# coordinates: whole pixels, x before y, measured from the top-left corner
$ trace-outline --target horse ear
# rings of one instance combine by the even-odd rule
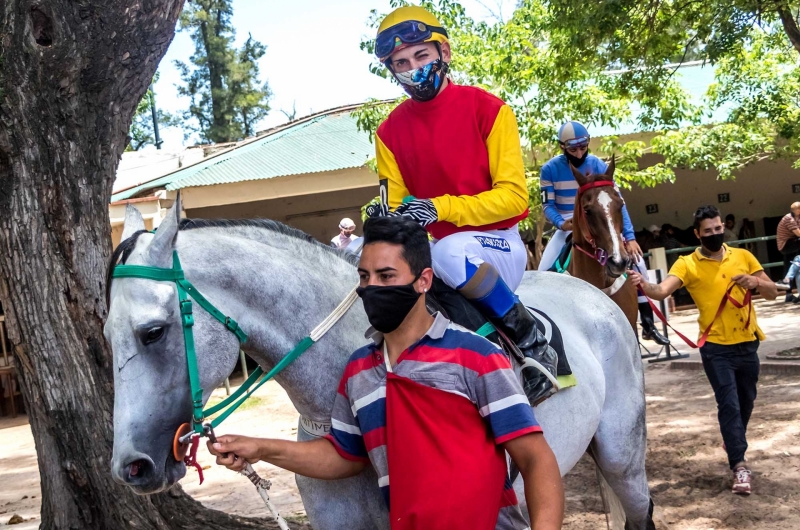
[[[607,179],[613,181],[613,178],[615,170],[615,155],[614,153],[605,173],[605,175]]]
[[[143,217],[138,209],[129,203],[126,207],[124,225],[122,235],[120,241],[124,241],[133,235],[136,231],[141,231],[146,229]]]
[[[581,172],[570,163],[569,164],[570,168],[576,180],[581,187],[589,182],[589,178]]]
[[[154,265],[159,265],[163,267],[171,267],[172,261],[172,254],[179,229],[181,206],[180,193],[178,192],[176,199],[157,229],[154,237],[148,248],[148,253],[149,261]]]

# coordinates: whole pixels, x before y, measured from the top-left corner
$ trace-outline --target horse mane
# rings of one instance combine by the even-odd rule
[[[266,230],[304,242],[324,251],[328,252],[354,266],[358,266],[358,257],[352,253],[326,245],[320,242],[301,230],[291,227],[280,222],[268,219],[238,219],[234,220],[220,219],[179,219],[179,231],[184,231],[209,228],[256,228]],[[107,307],[110,307],[110,289],[114,269],[117,264],[125,264],[136,245],[139,237],[149,231],[140,229],[118,245],[112,254],[107,267],[106,278],[106,299]]]

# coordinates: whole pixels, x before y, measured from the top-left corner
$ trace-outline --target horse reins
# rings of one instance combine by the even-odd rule
[[[592,246],[592,252],[587,251],[576,242],[572,245],[586,255],[596,261],[602,266],[606,266],[608,259],[608,254],[604,249],[598,248],[585,223],[580,221],[584,219],[584,213],[580,201],[581,196],[590,189],[604,187],[614,187],[615,183],[610,180],[597,180],[583,185],[579,187],[575,202],[576,208],[573,217],[576,217],[579,222],[580,227],[580,232],[584,240]]]
[[[691,348],[701,348],[706,342],[713,325],[721,315],[728,302],[738,309],[748,308],[748,314],[747,319],[744,325],[744,329],[749,328],[752,314],[752,292],[746,288],[746,293],[742,302],[738,302],[731,294],[732,290],[737,285],[734,281],[728,288],[723,296],[715,316],[705,329],[696,344],[668,323],[667,319],[649,297],[646,297],[650,306],[657,317],[671,329]],[[643,291],[639,288],[639,292],[644,295]]]
[[[180,426],[173,439],[173,458],[197,469],[201,485],[203,481],[202,468],[196,458],[200,438],[205,436],[214,437],[213,430],[265,383],[277,375],[321,338],[349,309],[358,298],[354,287],[346,297],[324,320],[291,350],[267,373],[259,366],[236,391],[221,402],[207,409],[203,410],[203,390],[201,386],[195,348],[193,329],[194,323],[193,300],[235,335],[241,345],[247,341],[247,335],[235,320],[225,315],[212,304],[186,279],[176,250],[173,250],[173,268],[165,268],[136,265],[115,265],[111,278],[134,278],[175,283],[177,289],[188,369],[192,407],[191,421]],[[254,483],[281,527],[285,528],[285,523],[265,496],[268,482],[263,480],[250,467],[245,475]],[[221,414],[209,422],[205,422],[206,418],[217,413]]]

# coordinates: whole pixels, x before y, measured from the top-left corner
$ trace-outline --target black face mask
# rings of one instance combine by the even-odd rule
[[[374,286],[360,287],[356,289],[358,296],[362,298],[364,308],[370,323],[376,330],[382,333],[390,333],[396,330],[404,320],[421,295],[414,288],[414,284],[419,277],[417,277],[410,284],[397,286]]]
[[[700,238],[703,246],[709,251],[713,253],[718,251],[722,248],[724,236],[724,234],[715,234],[707,236],[703,236]]]
[[[584,154],[580,157],[576,157],[568,152],[569,151],[564,150],[564,153],[568,160],[573,166],[577,168],[581,166],[586,161],[588,154],[588,150],[584,152]]]

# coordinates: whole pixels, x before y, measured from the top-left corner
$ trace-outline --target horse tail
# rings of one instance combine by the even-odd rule
[[[595,462],[595,470],[605,514],[606,514],[606,525],[609,530],[624,530],[626,525],[626,517],[621,502],[603,475],[598,465]]]
[[[627,519],[621,501],[603,475],[594,455],[593,443],[587,448],[587,452],[592,458],[595,465],[595,471],[598,482],[600,494],[606,519],[606,524],[607,530],[625,530]]]

